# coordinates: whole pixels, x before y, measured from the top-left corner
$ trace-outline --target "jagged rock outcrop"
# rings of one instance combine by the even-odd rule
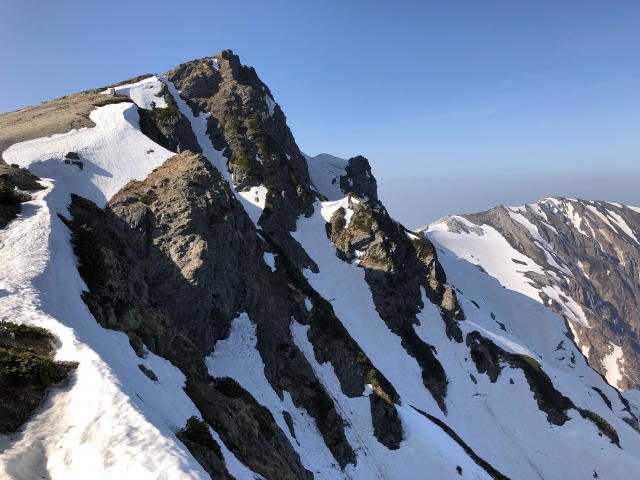
[[[179,153],[188,150],[198,154],[203,152],[192,129],[189,121],[179,109],[176,104],[175,100],[169,92],[167,86],[163,85],[157,95],[158,99],[163,99],[167,107],[158,107],[156,101],[150,102],[149,109],[138,107],[138,111],[140,118],[140,127],[141,131],[154,141],[163,147],[173,152]]]
[[[365,270],[365,278],[371,289],[376,309],[391,331],[400,336],[404,347],[418,362],[423,372],[423,382],[433,395],[442,410],[446,412],[445,401],[448,380],[444,368],[435,356],[433,348],[418,337],[413,327],[417,322],[416,315],[423,307],[422,290],[426,293],[428,299],[439,305],[450,337],[458,342],[462,342],[462,335],[456,322],[464,318],[451,287],[447,286],[444,272],[438,262],[435,250],[427,239],[413,236],[413,241],[399,223],[392,220],[384,207],[378,201],[374,189],[376,184],[367,161],[363,156],[351,159],[346,167],[347,175],[341,178],[340,182],[362,192],[367,201],[349,195],[346,207],[338,208],[327,225],[327,234],[336,246],[338,255],[345,261],[354,261]],[[349,176],[350,172],[356,175],[355,181]]]
[[[368,159],[360,155],[349,159],[345,169],[345,175],[340,178],[340,188],[346,193],[352,193],[368,202],[372,205],[377,205],[379,201],[377,191],[377,182],[371,171],[371,168]]]
[[[241,64],[238,56],[228,50],[214,56],[215,62],[208,58],[185,63],[167,73],[167,79],[174,84],[193,111],[194,115],[207,114],[207,133],[215,148],[223,153],[228,160],[228,167],[233,176],[234,184],[239,191],[262,185],[267,188],[266,205],[259,224],[278,245],[290,252],[292,260],[301,267],[313,266],[304,251],[287,233],[295,229],[295,223],[299,215],[310,215],[315,197],[310,188],[310,183],[305,161],[287,125],[285,115],[275,102],[268,87],[260,81],[254,69]]]
[[[110,200],[108,208],[121,236],[130,239],[134,257],[145,261],[146,290],[142,296],[148,295],[156,301],[155,305],[175,322],[180,332],[192,340],[204,354],[209,354],[216,340],[224,337],[236,313],[253,309],[257,301],[259,284],[253,287],[245,279],[258,277],[257,239],[252,223],[218,171],[203,157],[187,151],[171,159],[142,182],[131,182]]]

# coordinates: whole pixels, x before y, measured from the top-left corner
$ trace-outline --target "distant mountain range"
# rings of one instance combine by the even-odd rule
[[[635,478],[640,467],[638,327],[638,280],[640,209],[609,203],[550,198],[518,208],[500,207],[479,214],[449,217],[413,233],[388,216],[367,158],[307,157],[300,150],[270,89],[232,51],[185,63],[160,76],[146,75],[0,116],[0,476],[14,479],[121,478],[352,479],[493,478],[534,479]]]

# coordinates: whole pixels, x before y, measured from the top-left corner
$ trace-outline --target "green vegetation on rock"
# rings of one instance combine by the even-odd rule
[[[152,188],[145,193],[139,196],[139,200],[146,205],[150,205],[155,202],[158,198],[158,195]]]
[[[619,447],[619,437],[616,430],[612,425],[599,415],[594,412],[588,410],[582,409],[578,409],[578,410],[582,417],[590,420],[594,423],[601,433],[608,437],[611,442],[615,444]]]
[[[209,450],[213,450],[219,457],[223,458],[219,445],[215,441],[210,433],[208,425],[203,421],[192,415],[187,421],[185,428],[184,428],[178,432],[178,438],[185,439]]]
[[[17,351],[9,349],[0,348],[0,377],[16,384],[55,382],[59,375],[59,371],[53,360],[48,357],[40,355],[27,351]]]
[[[432,259],[435,253],[435,250],[432,243],[423,235],[419,235],[418,238],[412,239],[412,242],[418,256],[422,260],[426,260],[428,261]]]
[[[346,227],[345,210],[342,206],[335,211],[330,220],[332,234],[340,233]]]
[[[24,324],[20,324],[4,321],[0,321],[0,331],[5,331],[13,335],[17,339],[51,340],[55,339],[51,332],[41,327],[31,326]]]
[[[73,362],[56,362],[51,357],[53,346],[52,341],[54,337],[47,329],[3,321],[0,324],[0,433],[7,433],[15,431],[33,412],[42,400],[44,392],[48,387],[65,379],[70,371],[78,366]]]
[[[231,136],[240,135],[246,132],[246,130],[242,122],[238,116],[232,115],[229,119],[225,127],[225,133]]]

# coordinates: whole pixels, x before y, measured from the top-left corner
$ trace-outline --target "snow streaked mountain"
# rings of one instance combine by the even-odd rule
[[[496,232],[461,218],[433,229],[430,240],[407,231],[390,217],[377,196],[376,183],[366,158],[303,157],[268,86],[227,50],[213,57],[187,62],[161,76],[141,78],[75,96],[57,112],[59,123],[96,102],[84,128],[40,139],[30,119],[45,115],[47,104],[22,113],[20,128],[1,131],[2,159],[40,175],[44,189],[22,204],[22,213],[0,232],[0,318],[11,322],[45,327],[56,336],[56,359],[79,363],[66,384],[50,390],[45,402],[18,431],[0,436],[0,473],[10,478],[239,478],[468,478],[632,478],[640,465],[640,446],[634,393],[625,398],[590,367],[570,337],[563,318],[532,298],[534,290],[520,273],[498,262],[492,247],[521,262],[531,262]],[[550,253],[546,264],[530,267],[536,279],[546,275],[546,265],[569,271],[566,263]],[[551,283],[545,294],[577,312],[557,285]],[[467,246],[471,260],[480,255],[495,272],[490,276],[465,259]],[[488,240],[479,247],[471,235]]]
[[[543,303],[566,318],[579,346],[591,365],[606,377],[610,384],[621,389],[637,389],[640,381],[638,332],[640,317],[640,272],[639,209],[608,202],[576,200],[550,197],[522,207],[497,207],[481,214],[450,217],[429,227],[429,235],[469,261],[480,266],[507,287]]]

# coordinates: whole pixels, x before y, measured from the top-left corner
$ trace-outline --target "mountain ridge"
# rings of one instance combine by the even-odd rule
[[[58,359],[79,362],[66,387],[51,390],[44,405],[19,433],[2,436],[0,470],[14,479],[43,475],[58,479],[90,472],[85,455],[102,463],[101,477],[114,478],[134,472],[143,478],[208,478],[420,478],[427,467],[438,478],[580,478],[596,473],[624,478],[640,464],[636,406],[591,370],[569,337],[564,319],[522,295],[506,291],[476,268],[458,261],[445,245],[409,231],[390,217],[377,195],[376,182],[367,159],[358,155],[348,160],[306,157],[301,153],[269,88],[229,50],[217,55],[185,63],[161,76],[148,76],[90,93],[101,101],[88,117],[95,124],[48,138],[37,137],[37,127],[3,133],[4,159],[43,178],[44,189],[23,204],[23,212],[0,232],[0,257],[7,268],[0,278],[0,317],[46,327],[57,337]],[[526,327],[532,317],[545,326],[544,333]],[[568,441],[578,435],[589,440],[581,446]],[[527,313],[524,320],[512,314],[521,309]],[[554,349],[563,342],[563,359]]]

